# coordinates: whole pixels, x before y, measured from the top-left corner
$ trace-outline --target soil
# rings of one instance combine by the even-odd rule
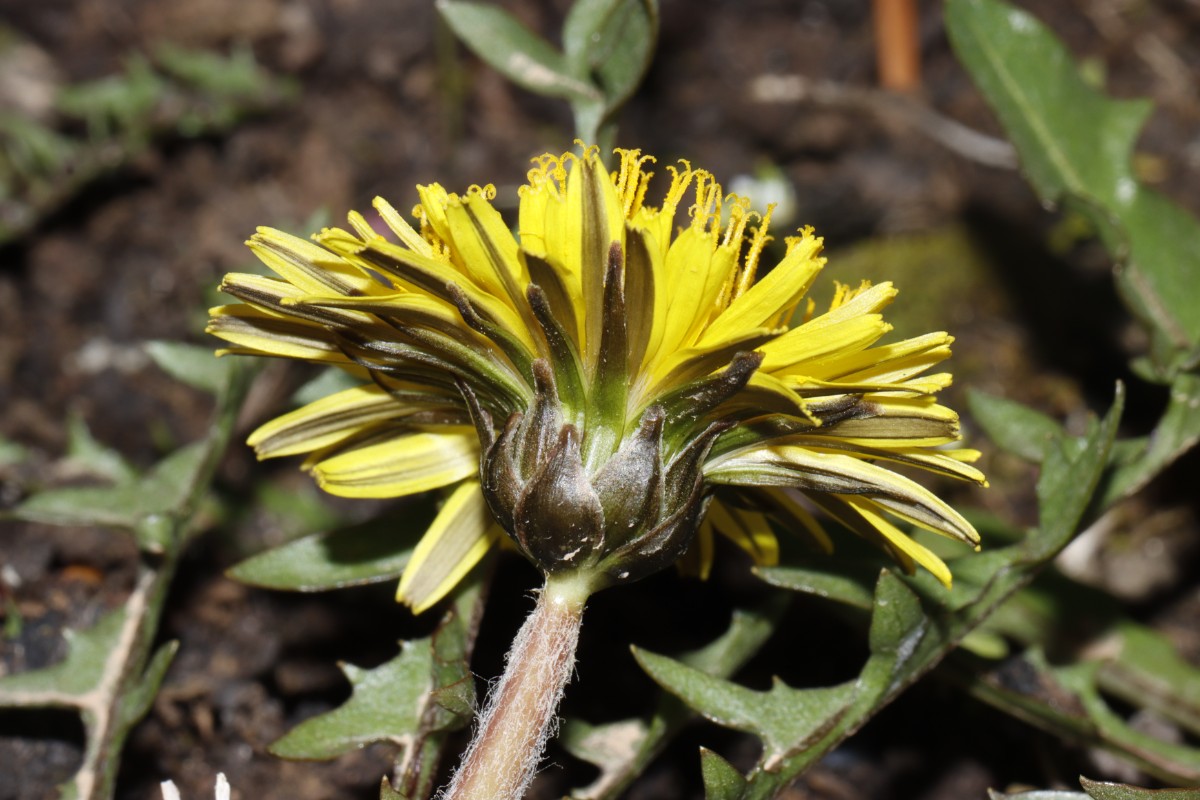
[[[112,75],[130,55],[164,41],[221,51],[247,44],[263,67],[299,81],[299,102],[217,136],[165,138],[148,157],[101,180],[0,254],[0,436],[26,448],[26,460],[0,467],[0,505],[11,506],[36,488],[68,481],[66,419],[77,414],[100,441],[142,468],[205,431],[211,401],[157,371],[140,349],[151,338],[210,344],[200,330],[220,276],[250,264],[243,239],[262,223],[300,231],[317,214],[335,220],[382,194],[404,209],[417,183],[496,184],[509,211],[532,155],[570,148],[571,121],[565,105],[517,90],[452,42],[430,4],[419,0],[0,0],[0,20],[43,54],[40,77],[50,86]],[[1003,394],[1077,422],[1085,408],[1105,409],[1117,378],[1130,381],[1129,433],[1146,433],[1166,395],[1130,377],[1126,362],[1144,344],[1113,294],[1104,253],[1084,244],[1055,253],[1047,244],[1062,219],[1045,211],[1014,169],[984,165],[947,149],[873,93],[821,102],[768,101],[761,90],[763,76],[804,76],[858,92],[876,82],[868,0],[753,0],[697,3],[663,0],[660,48],[643,87],[622,114],[619,142],[658,155],[660,165],[685,157],[726,180],[773,166],[796,191],[792,226],[811,223],[827,240],[833,277],[856,283],[867,240],[916,242],[898,308],[912,297],[920,330],[947,328],[956,334],[956,382]],[[247,588],[224,577],[224,570],[248,554],[296,535],[308,522],[259,503],[265,493],[316,496],[294,464],[256,466],[246,448],[235,444],[220,471],[217,493],[224,509],[188,553],[170,599],[160,638],[182,643],[161,694],[126,746],[117,797],[157,798],[157,782],[173,777],[186,798],[209,797],[215,772],[227,773],[237,798],[373,798],[394,753],[380,744],[327,764],[289,764],[265,749],[295,723],[339,703],[349,692],[334,662],[373,666],[393,656],[395,642],[429,627],[393,604],[386,586],[299,597]],[[1074,776],[1129,777],[1080,751],[968,700],[945,684],[926,680],[790,789],[789,798],[954,800],[986,797],[986,787],[1074,785]],[[1154,98],[1157,108],[1138,145],[1142,177],[1191,210],[1200,212],[1200,6],[1184,0],[1148,4],[1115,0],[1029,0],[1020,3],[1052,26],[1077,56],[1100,66],[1113,94]],[[7,620],[20,616],[19,634],[0,638],[0,674],[45,666],[64,655],[63,630],[86,627],[129,596],[139,555],[130,540],[111,531],[2,523],[0,588]],[[566,711],[599,721],[637,713],[651,688],[627,654],[630,642],[665,652],[700,645],[721,631],[728,612],[727,585],[688,583],[666,573],[593,603]],[[1196,499],[1181,487],[1197,460],[1191,457],[1158,482],[1129,518],[1170,516],[1152,534],[1177,557],[1126,592],[1133,614],[1163,627],[1192,661],[1199,661]],[[0,800],[50,798],[82,757],[80,723],[66,713],[0,712]],[[861,659],[862,646],[819,605],[796,601],[785,640],[751,665],[745,679],[765,686],[773,668],[798,685],[845,678]],[[994,137],[1000,128],[948,48],[938,2],[921,4],[922,85],[912,102]],[[757,756],[750,742],[699,724],[684,733],[629,793],[630,798],[701,797],[697,750],[702,743],[747,769]],[[512,557],[502,562],[475,664],[477,675],[494,676],[535,584],[532,570]],[[1021,524],[1032,522],[1031,475],[1024,465],[989,451],[984,468],[1003,489],[963,498]],[[548,799],[589,778],[588,768],[555,750],[533,793]],[[504,5],[552,39],[568,0],[515,0]],[[287,392],[263,390],[242,431],[282,409]],[[268,374],[276,387],[299,384],[304,371],[281,364]],[[744,565],[730,552],[726,578],[745,592]],[[369,510],[342,502],[326,514],[359,519]],[[1120,560],[1101,574],[1130,577]],[[948,404],[965,406],[957,385]]]

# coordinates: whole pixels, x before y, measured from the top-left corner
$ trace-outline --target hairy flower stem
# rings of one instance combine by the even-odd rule
[[[591,589],[586,581],[549,576],[535,608],[520,629],[507,656],[505,673],[489,694],[472,741],[442,800],[520,800],[531,781],[556,723],[556,711],[566,685],[572,675],[583,610]]]

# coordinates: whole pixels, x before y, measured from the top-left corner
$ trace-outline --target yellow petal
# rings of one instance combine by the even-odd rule
[[[911,397],[870,395],[865,398],[861,411],[849,418],[830,424],[812,432],[813,436],[839,440],[844,443],[881,447],[933,447],[957,442],[960,436],[958,415],[952,410],[938,404],[929,396]]]
[[[401,578],[396,596],[397,600],[410,606],[417,615],[438,602],[462,580],[503,534],[495,524],[476,480],[467,480],[458,486],[444,503],[435,519],[414,550]]]
[[[918,467],[928,472],[973,482],[983,486],[988,485],[984,474],[970,464],[980,456],[980,451],[963,448],[947,450],[934,450],[927,447],[870,447],[859,444],[844,443],[832,438],[822,438],[801,436],[789,437],[789,441],[828,451],[842,450],[853,454],[860,458],[867,458],[876,461],[887,461]]]
[[[828,554],[833,553],[834,549],[833,541],[820,523],[811,512],[801,504],[794,495],[796,490],[772,488],[762,490],[773,507],[771,511],[775,516],[797,522],[822,551]]]
[[[956,511],[930,491],[911,480],[885,468],[849,455],[817,451],[813,448],[786,444],[752,447],[716,458],[705,467],[705,476],[715,483],[749,486],[795,487],[812,493],[866,495],[897,516],[921,527],[976,546],[980,538],[972,525]]]
[[[710,576],[713,563],[714,551],[714,531],[712,523],[707,516],[701,523],[686,552],[676,563],[681,574],[688,577],[695,577],[706,581]]]
[[[445,262],[425,256],[380,237],[364,241],[345,231],[330,229],[322,232],[319,238],[321,243],[347,260],[359,264],[365,269],[380,271],[395,277],[405,287],[453,303],[453,297],[448,287],[452,285],[457,286],[479,313],[498,326],[516,335],[531,352],[535,351],[534,343],[527,327],[506,299],[498,298],[477,284],[471,277]]]
[[[513,309],[519,309],[526,305],[524,293],[529,281],[528,275],[518,257],[518,245],[511,232],[495,208],[478,192],[469,192],[465,198],[451,197],[445,208],[446,220],[453,238],[452,252],[461,269],[472,276],[478,284],[497,297],[506,298]]]
[[[813,280],[824,266],[825,259],[816,257],[820,250],[820,242],[810,235],[796,241],[789,249],[783,260],[769,273],[742,295],[734,299],[727,309],[720,314],[704,332],[697,344],[702,347],[711,340],[718,339],[752,328],[777,325],[782,312],[795,306],[808,290]]]
[[[383,197],[375,197],[372,204],[391,231],[398,237],[405,246],[423,256],[432,257],[433,253],[431,246]]]
[[[335,444],[376,423],[405,416],[418,410],[418,407],[399,404],[388,392],[375,385],[366,385],[334,393],[274,419],[256,429],[247,440],[261,459],[278,457],[310,452]]]
[[[843,319],[831,324],[824,324],[824,318],[818,318],[791,330],[759,348],[764,355],[764,361],[760,367],[761,371],[783,375],[796,372],[807,375],[814,371],[810,363],[867,348],[892,329],[891,325],[885,322],[880,314],[862,314]]]
[[[370,498],[385,498],[409,495],[455,483],[476,473],[479,468],[479,447],[476,432],[464,426],[457,426],[446,432],[420,432],[394,437],[343,452],[313,464],[312,471],[319,485],[332,494],[349,497]]]
[[[236,345],[229,351],[247,354],[266,355],[299,359],[313,362],[349,364],[351,360],[334,344],[332,334],[325,328],[299,320],[287,318],[243,304],[216,307],[210,310],[211,318],[205,331]]]
[[[949,357],[953,337],[944,332],[936,332],[855,352],[848,352],[814,366],[809,374],[812,378],[830,381],[892,383],[904,380]]]
[[[714,500],[709,506],[708,515],[716,531],[727,537],[751,556],[757,566],[773,566],[778,563],[779,555],[778,542],[765,516],[760,513],[732,507],[718,500]]]
[[[313,243],[268,227],[260,227],[247,243],[250,248],[260,260],[282,278],[307,293],[322,294],[332,292],[343,294],[366,292],[379,283],[351,265],[339,260],[336,255]]]
[[[468,340],[482,343],[482,338],[465,326],[457,309],[448,302],[418,291],[407,291],[377,295],[348,297],[342,296],[301,295],[294,302],[325,308],[351,309],[381,317],[393,317],[403,325],[416,325],[426,327],[449,334],[460,340]]]
[[[716,235],[706,229],[693,225],[684,229],[671,245],[665,260],[663,281],[659,285],[665,287],[665,302],[660,315],[657,309],[649,346],[654,355],[648,363],[658,363],[672,356],[679,349],[690,344],[688,333],[701,327],[701,321],[707,321],[716,310],[716,298],[736,263],[736,257],[731,257],[730,248],[718,248]]]
[[[842,501],[860,515],[894,547],[930,572],[949,589],[952,584],[952,575],[946,564],[935,554],[909,537],[879,513],[871,502],[855,496],[840,496]]]

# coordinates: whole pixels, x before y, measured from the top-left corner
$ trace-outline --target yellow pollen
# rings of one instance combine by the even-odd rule
[[[722,244],[724,246],[739,246],[742,240],[745,228],[751,217],[759,217],[756,213],[749,211],[750,203],[749,199],[735,194],[731,194],[723,199],[722,207],[726,203],[730,204],[730,217]]]
[[[449,257],[449,246],[441,240],[430,221],[427,213],[422,204],[418,204],[413,207],[411,215],[419,220],[419,227],[420,235],[429,245],[431,251],[429,255],[445,262]]]
[[[673,217],[680,201],[686,192],[695,174],[687,160],[680,160],[683,169],[678,169],[672,165],[666,166],[671,176],[671,184],[664,199],[661,213]]]
[[[703,170],[696,170],[694,174],[696,185],[696,201],[690,209],[693,227],[701,229],[708,229],[715,237],[719,232],[721,213],[722,187],[715,180],[711,173]]]
[[[849,289],[848,285],[844,284],[839,281],[834,281],[834,293],[830,303],[830,311],[838,308],[848,299],[847,296]]]
[[[745,258],[745,266],[742,272],[733,296],[735,298],[745,293],[755,281],[758,263],[764,248],[771,238],[768,234],[770,219],[777,204],[769,204],[760,224],[753,229],[753,236]]]
[[[496,195],[496,190],[494,184],[488,184],[481,186],[474,184],[469,186],[465,193],[467,196],[479,196],[486,200],[491,201],[495,199]]]
[[[654,173],[643,170],[643,164],[656,162],[655,157],[648,155],[642,155],[640,150],[630,150],[616,149],[621,161],[619,171],[613,175],[614,185],[621,199],[626,219],[632,219],[641,208],[649,181]]]
[[[565,196],[566,181],[567,173],[564,163],[565,153],[562,157],[547,153],[531,159],[536,166],[527,173],[528,184],[519,188],[518,193],[520,197],[524,197],[528,191],[547,191],[555,199],[561,201]]]
[[[577,146],[581,148],[582,153],[579,160],[585,162],[597,159],[599,158],[600,148],[598,145],[588,145],[583,140],[576,138],[573,143]],[[575,154],[570,154],[573,158]]]
[[[858,287],[853,288],[846,284],[835,282],[835,290],[833,298],[831,301],[830,310],[833,310],[850,301],[864,292],[870,289],[872,285],[869,280],[863,280]]]

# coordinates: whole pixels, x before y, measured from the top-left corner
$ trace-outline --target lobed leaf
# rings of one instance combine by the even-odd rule
[[[1081,662],[1060,667],[1051,666],[1037,648],[1032,648],[1019,658],[1009,659],[990,674],[964,677],[971,695],[1038,727],[1088,746],[1102,748],[1120,756],[1148,774],[1172,783],[1193,784],[1200,782],[1200,749],[1159,740],[1135,729],[1113,711],[1100,693],[1098,677],[1102,665],[1098,662]]]
[[[73,467],[79,468],[99,478],[118,483],[133,480],[136,476],[136,471],[117,451],[102,444],[95,439],[83,418],[76,413],[70,413],[67,420],[67,431],[68,435],[67,456]]]
[[[1041,473],[1036,488],[1039,506],[1039,525],[1037,533],[1027,540],[1030,558],[1040,561],[1050,557],[1064,547],[1074,535],[1080,521],[1091,502],[1108,458],[1124,406],[1125,390],[1118,382],[1113,407],[1102,421],[1092,420],[1085,435],[1077,438],[1059,437],[1047,447]]]
[[[755,691],[702,672],[673,659],[636,648],[634,654],[642,668],[660,685],[680,698],[689,706],[716,724],[754,734],[764,742],[767,765],[777,764],[781,759],[806,747],[823,733],[847,711],[854,697],[857,686],[854,682],[818,689],[793,689],[777,679],[768,691]]]
[[[863,610],[870,610],[872,603],[872,593],[870,587],[870,578],[874,573],[873,569],[844,561],[831,561],[828,565],[822,563],[818,568],[791,566],[755,567],[753,572],[768,584],[793,591],[814,595]]]
[[[572,797],[581,800],[618,797],[626,786],[634,779],[691,717],[692,713],[674,696],[664,692],[648,720],[630,719],[593,726],[580,720],[567,719],[559,741],[572,755],[600,767],[600,774],[590,785],[572,791]],[[717,677],[728,677],[754,655],[772,633],[787,605],[785,597],[775,596],[759,608],[735,610],[728,630],[708,645],[678,657],[681,663]]]
[[[901,579],[885,569],[878,579],[873,597],[869,639],[871,654],[856,681],[832,689],[798,690],[778,685],[763,693],[693,672],[671,659],[639,652],[639,659],[652,677],[701,713],[720,724],[752,732],[764,740],[764,757],[748,777],[743,800],[768,799],[855,730],[909,685],[929,671],[1065,545],[1081,524],[1108,459],[1123,405],[1120,386],[1112,410],[1102,421],[1091,421],[1085,436],[1073,438],[1060,434],[1047,444],[1039,487],[1040,525],[1020,542],[985,553],[952,559],[955,587],[948,589],[926,574]],[[838,570],[839,579],[845,582],[838,590],[851,608],[861,608],[861,589],[852,589],[857,567]],[[810,592],[814,587],[808,575],[780,573],[784,586],[793,578],[796,589]],[[800,742],[803,749],[788,749]]]
[[[381,783],[380,797],[386,799],[423,800],[431,793],[446,734],[467,725],[475,710],[474,680],[468,664],[491,558],[484,560],[455,591],[453,604],[430,637],[402,643],[398,656],[369,671],[348,665],[341,667],[352,685],[351,697],[336,709],[304,721],[268,748],[283,758],[327,760],[374,742],[389,741],[403,748],[403,757],[397,764],[395,785],[386,780]]]
[[[55,525],[94,525],[125,529],[133,532],[143,549],[152,552],[162,552],[167,545],[164,537],[169,536],[166,529],[193,495],[197,476],[210,458],[208,442],[200,441],[185,446],[166,457],[143,476],[122,482],[112,487],[73,487],[43,491],[34,495],[13,510],[13,516],[18,519]]]
[[[126,621],[126,609],[118,608],[104,615],[92,627],[82,631],[66,631],[67,655],[63,660],[46,668],[17,673],[0,677],[0,706],[19,707],[54,707],[77,708],[82,706],[87,695],[97,689],[102,682],[110,653],[115,650]]]
[[[336,709],[304,721],[270,746],[271,752],[285,759],[329,760],[376,741],[392,741],[411,747],[413,734],[418,728],[427,695],[432,689],[432,647],[429,639],[400,643],[401,651],[396,657],[374,669],[363,669],[350,665],[340,666],[352,686],[351,697]]]

